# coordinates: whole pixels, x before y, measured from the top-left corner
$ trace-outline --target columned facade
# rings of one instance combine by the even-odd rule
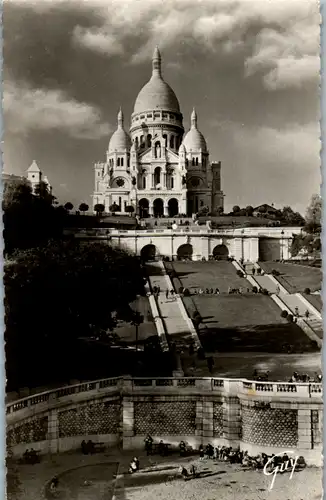
[[[140,91],[135,102],[129,134],[125,131],[123,114],[120,108],[118,116],[118,126],[110,140],[105,163],[95,163],[95,187],[93,195],[93,207],[99,203],[104,205],[106,213],[110,211],[113,204],[117,205],[116,211],[123,212],[133,211],[142,217],[154,216],[156,217],[182,215],[190,215],[205,207],[210,211],[223,207],[223,195],[220,178],[221,162],[210,163],[206,142],[197,125],[197,112],[193,110],[191,116],[191,128],[184,136],[183,119],[178,100],[170,86],[163,80],[161,68],[161,55],[156,47],[152,60],[152,75],[149,81]]]

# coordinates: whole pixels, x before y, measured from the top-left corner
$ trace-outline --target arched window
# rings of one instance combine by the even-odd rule
[[[120,159],[118,156],[117,161],[117,166],[120,166]]]
[[[193,156],[192,161],[192,166],[195,166],[195,159]]]
[[[179,138],[177,135],[175,138],[175,149],[178,149],[179,145]]]
[[[175,188],[174,187],[174,178],[175,177],[171,176],[171,189]]]
[[[124,164],[124,160],[122,157],[120,161],[121,166],[125,165]]]
[[[163,138],[165,142],[164,143],[166,148],[167,144],[167,135],[165,134],[163,134]]]
[[[145,189],[146,189],[146,179],[145,175],[143,175],[142,182],[142,188]]]
[[[136,149],[138,149],[138,145],[139,145],[138,141],[138,137],[136,137],[135,140]]]
[[[144,138],[144,137],[142,134],[140,137],[140,145],[142,149],[145,145]]]
[[[151,134],[148,134],[147,137],[147,146],[150,147],[151,147],[152,138]]]
[[[174,147],[174,138],[173,134],[170,138],[170,148],[173,149]]]

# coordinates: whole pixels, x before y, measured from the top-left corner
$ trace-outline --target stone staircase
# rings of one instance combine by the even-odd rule
[[[148,273],[150,285],[152,290],[155,286],[160,288],[160,293],[156,301],[159,314],[164,326],[168,341],[172,340],[176,342],[183,340],[189,344],[190,340],[194,342],[197,348],[201,347],[201,345],[196,331],[191,320],[187,314],[179,294],[174,294],[174,297],[166,297],[166,290],[170,290],[173,289],[173,285],[168,275],[162,262],[158,261],[159,262],[151,262],[148,266]]]

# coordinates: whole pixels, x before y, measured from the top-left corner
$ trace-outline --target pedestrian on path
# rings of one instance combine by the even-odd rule
[[[157,289],[157,293],[159,296],[160,292],[160,286],[158,286]]]
[[[276,290],[276,294],[279,295],[280,292],[280,288],[277,284]]]
[[[310,313],[308,309],[307,311],[306,309],[305,314],[306,319],[309,319]]]
[[[170,298],[169,297],[169,291],[167,288],[166,292],[165,296],[166,294],[166,299]]]

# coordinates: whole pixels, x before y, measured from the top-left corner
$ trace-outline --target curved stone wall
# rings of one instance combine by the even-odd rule
[[[306,459],[307,463],[321,466],[322,454],[322,388],[321,384],[290,384],[229,379],[205,378],[164,378],[159,379],[129,378],[114,378],[65,387],[20,400],[7,405],[7,443],[16,455],[22,454],[27,447],[54,453],[79,447],[82,439],[104,442],[108,445],[122,444],[125,449],[143,447],[145,437],[148,433],[157,441],[161,439],[177,446],[181,438],[197,449],[200,443],[205,444],[239,446],[253,454],[262,451],[277,453],[283,450],[295,450]]]

